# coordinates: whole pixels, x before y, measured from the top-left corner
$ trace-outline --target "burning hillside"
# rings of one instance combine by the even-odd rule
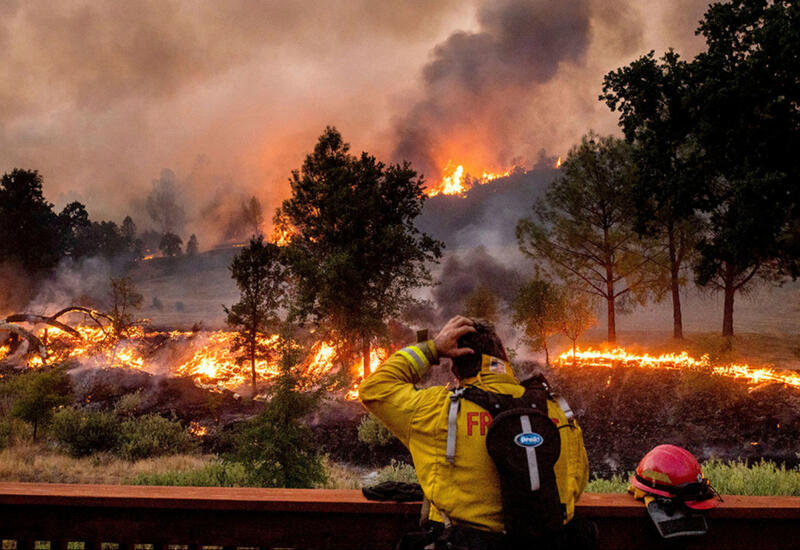
[[[251,377],[250,365],[237,360],[232,348],[236,333],[229,331],[169,331],[147,330],[141,327],[131,327],[124,338],[115,339],[109,329],[101,325],[96,326],[80,325],[76,327],[57,328],[52,326],[39,329],[35,335],[46,353],[41,353],[27,342],[14,338],[0,347],[0,361],[36,368],[46,363],[51,364],[72,360],[89,367],[137,369],[151,373],[191,378],[198,386],[209,389],[226,389],[234,391],[246,385]],[[311,381],[317,380],[335,369],[335,349],[329,342],[317,342],[311,346],[310,352],[302,365]],[[257,359],[256,364],[257,378],[263,382],[279,374],[277,360]],[[371,368],[375,369],[386,356],[385,350],[377,348],[372,350]],[[359,381],[364,373],[363,361],[350,367],[350,376]],[[263,337],[261,343],[269,346],[279,340],[277,335]],[[345,395],[349,399],[355,399],[355,386]]]

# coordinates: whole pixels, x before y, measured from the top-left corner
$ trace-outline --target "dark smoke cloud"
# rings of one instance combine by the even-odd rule
[[[478,12],[479,33],[456,32],[434,49],[433,59],[423,70],[425,96],[398,125],[399,142],[395,151],[395,157],[411,159],[423,173],[435,175],[442,166],[442,159],[437,159],[437,142],[450,139],[453,131],[477,131],[489,134],[490,139],[499,137],[519,112],[515,109],[497,109],[514,105],[539,84],[552,79],[562,63],[575,63],[583,58],[590,41],[590,4],[588,0],[553,2],[545,0],[502,0],[485,4]],[[475,127],[476,119],[487,124]]]
[[[433,295],[439,309],[439,316],[442,320],[463,312],[465,301],[469,294],[479,287],[483,286],[489,288],[497,297],[506,302],[510,301],[516,293],[523,280],[523,276],[511,266],[506,265],[487,252],[486,248],[481,246],[472,250],[462,257],[452,255],[445,261],[439,277],[441,283],[433,289]]]
[[[471,171],[506,169],[517,163],[529,167],[541,149],[561,155],[590,127],[602,132],[617,131],[615,116],[596,100],[603,74],[652,48],[660,52],[673,45],[686,56],[695,54],[703,40],[692,36],[705,2],[646,0],[438,0],[222,1],[6,0],[0,3],[0,172],[16,167],[38,169],[44,175],[46,196],[60,208],[73,199],[86,203],[92,217],[120,222],[128,213],[143,227],[148,219],[142,200],[164,167],[172,170],[186,193],[187,231],[209,244],[223,237],[202,226],[206,204],[219,201],[237,206],[254,195],[262,202],[267,218],[288,192],[287,178],[327,124],[336,124],[356,151],[366,150],[380,157],[409,158],[430,180],[436,180],[447,161],[464,162]],[[198,173],[197,155],[207,155]]]

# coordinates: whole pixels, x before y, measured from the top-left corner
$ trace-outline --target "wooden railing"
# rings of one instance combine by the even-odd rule
[[[163,549],[165,545],[185,545],[191,550],[206,546],[278,548],[391,549],[402,533],[414,529],[418,521],[420,503],[369,502],[356,490],[312,490],[176,487],[156,487],[7,483],[0,483],[0,536],[6,549],[14,546],[6,541],[16,541],[18,550],[42,549],[49,540],[51,550],[75,549],[82,542],[86,550],[100,550],[102,543],[117,543],[120,550],[133,550],[133,545],[150,544],[154,550]],[[577,514],[597,522],[600,534],[599,549],[696,548],[720,550],[800,548],[800,497],[745,497],[727,496],[720,507],[708,512],[709,535],[676,543],[659,539],[651,525],[642,504],[628,495],[612,494],[586,494],[580,499]]]

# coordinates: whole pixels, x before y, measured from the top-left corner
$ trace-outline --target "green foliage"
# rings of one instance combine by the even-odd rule
[[[3,385],[3,392],[14,397],[14,402],[9,412],[11,416],[32,424],[34,442],[37,438],[39,426],[48,424],[52,417],[54,410],[58,407],[68,405],[72,400],[72,384],[64,368],[46,370],[42,369],[29,371],[14,377]]]
[[[76,457],[87,456],[97,452],[112,451],[117,448],[119,435],[119,421],[113,413],[102,411],[94,411],[84,408],[71,407],[59,410],[54,416],[50,432],[51,437],[72,456]]]
[[[418,480],[414,466],[410,464],[392,459],[390,465],[384,467],[377,472],[376,483],[381,483],[387,481],[395,481],[409,483],[418,483]]]
[[[623,493],[627,491],[629,475],[616,474],[606,479],[597,477],[593,477],[588,483],[584,492],[591,493]]]
[[[235,487],[249,486],[250,477],[244,465],[240,463],[222,461],[212,463],[198,470],[180,471],[170,471],[138,474],[130,480],[130,484],[135,485],[170,486]]]
[[[665,274],[664,281],[672,294],[673,304],[674,338],[682,338],[682,322],[679,287],[686,282],[680,273],[694,253],[694,248],[702,229],[700,219],[695,213],[700,191],[697,156],[699,152],[691,137],[692,132],[689,93],[691,73],[689,64],[681,60],[678,54],[670,50],[660,60],[656,60],[652,51],[629,65],[605,75],[602,97],[613,111],[620,110],[619,122],[632,149],[638,169],[633,185],[635,228],[639,234],[656,238],[666,250],[665,261],[658,266]]]
[[[141,390],[137,390],[136,392],[126,394],[120,397],[114,407],[114,413],[119,416],[124,417],[129,417],[134,416],[137,411],[141,406],[143,400]]]
[[[397,438],[374,416],[369,414],[362,418],[357,429],[358,431],[358,440],[364,443],[371,445],[384,446],[389,444]]]
[[[725,462],[720,460],[711,460],[702,464],[703,473],[711,482],[714,487],[720,494],[762,496],[800,496],[800,468],[790,468],[767,461],[762,461],[749,465],[740,461]],[[586,492],[599,493],[622,493],[627,491],[629,475],[615,475],[608,479],[593,478],[587,486]]]
[[[680,309],[677,288],[680,283],[680,267],[695,246],[695,282],[724,292],[723,336],[733,336],[734,295],[745,292],[759,279],[774,281],[800,274],[800,162],[795,152],[800,144],[800,81],[795,77],[800,67],[800,13],[792,2],[755,2],[747,0],[712,3],[697,31],[706,38],[707,49],[687,63],[671,50],[657,61],[652,52],[606,76],[602,97],[613,110],[620,110],[620,124],[633,148],[639,172],[634,189],[639,232],[656,233],[668,249],[668,266],[673,297],[675,335],[680,335]]]
[[[357,157],[349,153],[349,146],[336,129],[328,127],[320,137],[312,153],[307,155],[300,170],[293,171],[291,179],[292,197],[284,201],[275,218],[276,224],[292,237],[284,252],[297,285],[293,311],[298,317],[314,321],[322,332],[332,335],[354,350],[369,343],[374,336],[385,332],[385,319],[398,315],[409,300],[412,288],[431,283],[428,263],[440,259],[443,245],[417,229],[413,221],[421,213],[424,200],[423,181],[407,163],[386,166],[365,152]]]
[[[544,197],[534,205],[534,217],[521,219],[517,224],[516,233],[521,250],[537,261],[537,268],[552,272],[581,287],[585,292],[599,296],[606,301],[608,313],[608,341],[615,341],[615,311],[618,302],[634,297],[642,303],[655,286],[646,267],[650,252],[643,242],[637,239],[633,230],[632,186],[636,173],[629,144],[612,137],[599,137],[591,133],[583,137],[581,144],[571,149],[562,167],[562,176],[553,183]]]
[[[121,457],[132,460],[163,455],[190,452],[195,448],[191,435],[183,428],[179,422],[168,419],[156,414],[148,414],[137,418],[122,421],[119,426],[120,431],[119,435],[120,441],[117,452]]]
[[[281,354],[280,371],[269,391],[269,400],[260,414],[244,423],[233,441],[233,450],[227,459],[244,464],[252,485],[270,487],[309,487],[325,482],[325,473],[320,457],[313,442],[313,433],[301,420],[315,410],[326,388],[323,383],[314,391],[306,389],[309,382],[296,367],[300,350],[290,338],[282,338],[280,345]]]
[[[280,251],[276,244],[265,243],[262,235],[251,237],[250,243],[234,259],[230,267],[231,275],[240,291],[240,301],[228,308],[224,308],[227,315],[226,323],[238,333],[233,342],[232,349],[237,355],[237,361],[241,364],[250,363],[252,378],[252,393],[256,394],[256,361],[264,359],[271,359],[275,352],[274,342],[267,340],[267,333],[275,330],[279,322],[277,311],[284,303],[287,286],[286,271],[280,260]]]
[[[25,422],[17,418],[6,416],[4,417],[0,417],[0,449],[4,449],[12,446],[18,442],[27,438],[28,432],[28,428]]]
[[[495,322],[499,320],[498,302],[497,297],[487,286],[482,285],[478,287],[466,297],[464,313],[467,317],[485,319]]]
[[[544,350],[546,355],[546,364],[549,365],[549,351],[547,343],[548,338],[561,330],[564,324],[564,296],[562,288],[547,281],[539,279],[534,279],[524,284],[512,302],[513,322],[524,330],[526,343],[534,350]]]

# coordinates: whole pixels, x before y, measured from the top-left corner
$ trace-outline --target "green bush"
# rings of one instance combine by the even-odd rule
[[[13,397],[13,404],[8,414],[31,424],[33,440],[37,441],[38,427],[48,425],[52,418],[54,410],[58,407],[67,405],[72,402],[72,386],[71,381],[64,368],[42,369],[28,371],[3,382],[2,392]]]
[[[129,483],[133,485],[147,485],[170,486],[237,487],[249,485],[249,475],[244,465],[239,463],[223,462],[215,462],[199,470],[183,471],[170,471],[137,475]]]
[[[129,460],[134,460],[156,456],[191,452],[195,447],[191,435],[176,421],[170,420],[156,414],[148,414],[140,417],[123,421],[120,425],[120,444],[118,450],[120,456]]]
[[[115,450],[118,445],[120,422],[113,413],[101,411],[94,411],[84,408],[77,408],[72,407],[59,410],[53,417],[50,433],[52,438],[71,455],[75,457],[87,456],[96,452]]]
[[[369,445],[386,446],[396,438],[377,418],[370,414],[362,418],[358,428],[358,440]]]
[[[376,484],[388,481],[395,481],[409,483],[418,483],[418,480],[414,466],[401,461],[397,461],[393,459],[389,465],[381,469],[377,472]]]

